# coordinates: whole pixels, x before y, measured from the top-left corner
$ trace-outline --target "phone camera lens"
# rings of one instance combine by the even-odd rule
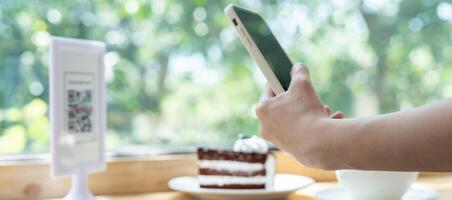
[[[236,20],[237,19],[234,19],[232,20],[234,25],[237,26],[238,24]]]

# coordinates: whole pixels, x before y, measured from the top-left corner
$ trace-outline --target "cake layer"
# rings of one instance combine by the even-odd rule
[[[266,154],[251,153],[237,152],[230,150],[220,150],[204,148],[198,148],[197,152],[198,158],[198,160],[227,160],[243,162],[254,163],[265,163],[266,160],[268,155]]]
[[[231,176],[244,176],[242,177],[256,176],[260,175],[264,176],[266,175],[266,171],[265,169],[256,171],[231,171],[233,172],[226,170],[218,170],[206,168],[199,168],[198,173],[201,175],[212,175]]]
[[[198,180],[200,185],[215,185],[219,186],[228,185],[261,185],[261,184],[265,185],[267,178],[264,176],[241,177],[239,176],[230,176],[210,175],[198,175]]]
[[[231,184],[229,185],[221,185],[223,186],[215,185],[202,185],[199,187],[203,188],[220,189],[265,189],[265,184],[245,184],[247,185],[241,184]]]
[[[234,189],[260,189],[271,188],[273,184],[275,161],[271,152],[263,153],[242,152],[222,149],[198,148],[197,152],[198,160],[198,180],[201,188],[211,188]]]
[[[198,167],[201,168],[206,168],[221,171],[228,171],[232,172],[237,171],[248,172],[264,170],[266,168],[265,167],[264,163],[252,163],[235,161],[225,160],[199,160],[198,163]]]

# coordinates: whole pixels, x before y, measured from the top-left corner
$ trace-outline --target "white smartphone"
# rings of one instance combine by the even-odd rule
[[[225,13],[234,28],[238,33],[243,43],[253,59],[263,73],[276,95],[282,93],[288,89],[291,80],[290,71],[293,64],[279,43],[262,17],[258,14],[242,8],[240,8],[234,5],[230,5],[225,8]]]

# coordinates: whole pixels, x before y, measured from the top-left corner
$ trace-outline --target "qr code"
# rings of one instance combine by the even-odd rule
[[[93,111],[92,102],[92,90],[77,90],[69,89],[68,92],[68,129],[69,133],[88,133],[92,131],[92,115]]]

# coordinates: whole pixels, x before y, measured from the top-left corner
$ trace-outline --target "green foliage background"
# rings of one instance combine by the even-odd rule
[[[240,133],[251,135],[258,132],[258,122],[254,115],[253,106],[259,97],[260,91],[265,81],[226,20],[222,9],[231,2],[261,13],[268,22],[293,61],[306,63],[310,68],[314,83],[323,101],[337,110],[342,110],[350,117],[390,112],[419,105],[452,95],[452,7],[449,1],[433,0],[354,1],[350,0],[320,1],[311,0],[301,1],[224,1],[204,0],[184,1],[110,0],[46,1],[25,1],[3,0],[0,5],[0,127],[0,153],[48,152],[48,44],[50,35],[98,40],[107,42],[108,52],[106,56],[108,93],[108,147],[115,150],[141,146],[150,146],[158,148],[173,148],[203,144],[218,145],[230,145]]]

